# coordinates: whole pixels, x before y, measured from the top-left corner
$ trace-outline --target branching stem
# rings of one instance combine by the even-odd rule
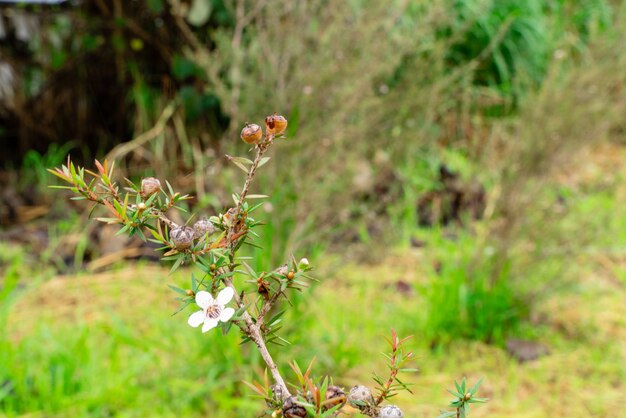
[[[246,309],[243,313],[242,317],[245,323],[245,327],[241,327],[242,331],[255,343],[262,357],[270,371],[276,383],[280,386],[285,397],[290,396],[290,393],[273,359],[268,350],[260,329],[263,323],[263,317],[269,309],[269,306],[263,315],[259,315],[256,324],[252,319]],[[228,230],[226,243],[229,247],[231,255],[231,260],[234,259],[234,251],[237,239],[233,239],[237,231],[243,203],[249,191],[250,186],[263,155],[272,143],[273,135],[267,135],[264,142],[256,146],[257,154],[247,174],[245,182],[240,195],[235,210],[232,223]],[[235,301],[239,309],[244,305],[230,277],[224,279],[225,285],[233,289],[235,294]],[[230,265],[230,271],[234,271],[234,265]]]

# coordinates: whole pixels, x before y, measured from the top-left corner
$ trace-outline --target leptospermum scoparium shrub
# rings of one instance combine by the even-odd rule
[[[176,313],[195,303],[195,310],[188,316],[187,323],[206,333],[217,327],[227,334],[234,324],[241,331],[244,342],[252,342],[258,349],[272,376],[272,382],[266,374],[262,382],[245,383],[265,401],[267,416],[290,418],[319,417],[337,417],[348,402],[366,416],[377,418],[402,418],[404,413],[397,406],[386,404],[387,400],[402,390],[410,390],[399,377],[400,372],[415,371],[405,367],[414,355],[403,348],[408,338],[400,339],[393,330],[389,339],[388,376],[373,375],[376,385],[375,395],[367,386],[356,385],[346,394],[343,389],[333,384],[332,377],[316,378],[312,375],[312,362],[304,372],[294,360],[290,365],[298,381],[287,385],[268,349],[268,343],[282,339],[277,333],[282,312],[277,313],[272,309],[288,297],[289,292],[303,290],[313,278],[308,274],[312,268],[306,257],[298,261],[293,257],[285,264],[270,271],[257,272],[238,254],[243,244],[253,245],[254,229],[260,224],[251,217],[261,204],[252,205],[250,201],[267,197],[249,194],[250,185],[258,169],[270,160],[263,155],[284,134],[288,121],[276,113],[265,118],[265,131],[257,124],[246,124],[241,133],[241,139],[254,147],[254,160],[238,157],[226,157],[247,174],[241,192],[233,195],[234,205],[218,215],[197,220],[192,227],[177,224],[168,217],[169,211],[178,209],[178,203],[191,197],[174,192],[169,182],[165,181],[165,186],[156,178],[144,178],[139,186],[126,179],[127,185],[122,190],[114,180],[114,164],[95,162],[97,171],[91,171],[73,164],[69,158],[67,164],[49,171],[70,185],[52,187],[70,190],[78,195],[71,199],[88,201],[107,210],[107,215],[96,220],[109,224],[120,224],[120,232],[159,244],[165,260],[173,262],[172,272],[185,263],[194,263],[204,273],[199,280],[192,274],[189,290],[171,287],[180,297],[181,305]],[[247,275],[249,286],[237,290],[234,280],[236,274]],[[470,412],[466,405],[473,393],[469,395],[457,387],[462,393],[459,414]]]

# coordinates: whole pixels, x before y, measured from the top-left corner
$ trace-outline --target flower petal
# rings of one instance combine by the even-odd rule
[[[235,312],[235,310],[234,309],[229,307],[230,308],[225,308],[222,312],[219,318],[220,321],[222,322],[226,322],[231,319]]]
[[[234,295],[234,292],[232,288],[228,287],[226,287],[218,294],[217,299],[218,304],[223,306],[230,302]]]
[[[195,299],[197,304],[200,308],[205,309],[209,306],[213,304],[214,300],[212,296],[209,292],[205,291],[199,291],[196,295]]]
[[[193,327],[197,327],[204,322],[206,316],[203,310],[202,310],[195,312],[189,316],[188,320],[188,324]]]
[[[202,328],[202,333],[204,333],[216,327],[218,323],[218,320],[216,319],[209,319],[211,318],[204,320],[204,324]]]

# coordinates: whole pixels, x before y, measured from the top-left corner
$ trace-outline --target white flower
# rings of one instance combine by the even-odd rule
[[[233,288],[227,287],[218,294],[215,300],[210,293],[205,291],[201,291],[196,294],[196,303],[202,309],[189,316],[188,324],[193,327],[197,327],[203,323],[202,332],[204,333],[214,328],[218,325],[218,321],[225,322],[231,319],[235,311],[233,308],[226,308],[225,305],[230,302],[234,295]]]

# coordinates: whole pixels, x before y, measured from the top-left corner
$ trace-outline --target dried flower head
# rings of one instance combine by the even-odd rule
[[[386,405],[381,408],[381,409],[379,413],[378,418],[403,418],[404,414],[400,408],[394,405]]]
[[[349,392],[348,396],[348,400],[352,405],[357,407],[360,409],[368,405],[374,405],[374,399],[371,391],[368,387],[361,385],[355,385]]]
[[[191,227],[181,226],[171,230],[170,235],[176,249],[181,250],[188,248],[193,244],[194,236],[194,231]]]
[[[211,221],[205,218],[198,221],[193,225],[194,235],[195,239],[200,239],[204,237],[208,234],[209,235],[213,234],[216,230],[216,228]]]
[[[297,398],[294,396],[290,396],[284,401],[282,409],[283,417],[286,418],[306,418],[308,415],[306,409],[302,406],[297,403]]]
[[[160,191],[161,189],[161,185],[160,181],[156,178],[152,177],[148,177],[141,180],[141,192],[143,196],[148,197]]]
[[[243,141],[249,144],[256,144],[260,143],[263,136],[262,130],[260,126],[255,124],[246,124],[242,130],[240,136]]]

